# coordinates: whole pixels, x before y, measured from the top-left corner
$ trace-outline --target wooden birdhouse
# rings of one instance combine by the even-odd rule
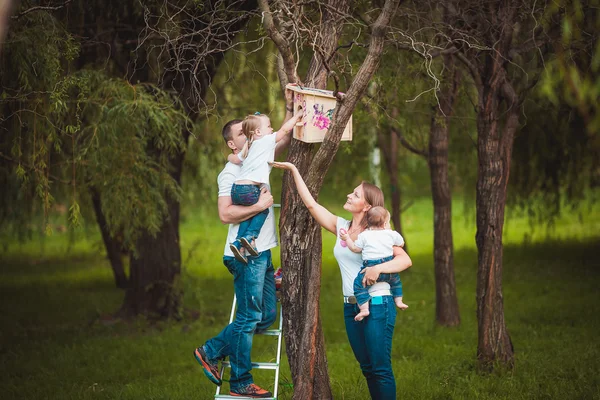
[[[336,106],[336,99],[333,95],[332,91],[303,87],[295,84],[288,84],[286,88],[294,91],[293,97],[294,105],[294,114],[301,106],[304,112],[302,119],[298,121],[293,131],[293,138],[309,143],[323,142],[325,136],[331,123],[331,119]],[[352,140],[352,115],[346,126],[341,139],[343,141],[348,141]]]

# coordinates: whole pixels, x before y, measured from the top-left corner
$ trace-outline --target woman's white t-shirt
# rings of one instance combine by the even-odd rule
[[[342,247],[339,233],[336,237],[336,242],[333,250],[334,256],[340,268],[342,279],[343,296],[354,296],[353,284],[356,277],[364,265],[361,253],[354,253],[347,247]],[[390,286],[388,282],[378,282],[369,287],[369,294],[373,296],[391,295]],[[337,233],[342,228],[348,230],[351,222],[338,216],[336,227]]]

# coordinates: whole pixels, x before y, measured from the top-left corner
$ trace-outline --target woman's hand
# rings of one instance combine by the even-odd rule
[[[286,170],[292,171],[297,168],[296,167],[295,165],[289,162],[270,162],[269,165],[271,165],[273,167]]]
[[[363,273],[364,275],[362,281],[363,287],[369,286],[372,285],[377,282],[377,278],[378,279],[381,272],[379,271],[378,264],[374,266],[365,268],[364,272]]]

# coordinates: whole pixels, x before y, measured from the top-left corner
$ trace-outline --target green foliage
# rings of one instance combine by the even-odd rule
[[[563,101],[578,110],[586,125],[588,132],[597,137],[600,132],[600,111],[598,99],[600,95],[600,42],[595,34],[600,28],[600,14],[597,10],[600,6],[600,1],[561,0],[550,4],[547,11],[546,23],[549,27],[553,23],[560,23],[561,35],[561,40],[554,44],[554,53],[547,63],[542,88],[543,93],[556,105]],[[595,148],[600,149],[600,139],[595,139]]]
[[[70,73],[70,64],[78,55],[79,45],[50,14],[41,12],[19,20],[9,34],[0,66],[3,88],[0,105],[4,112],[0,124],[5,131],[0,140],[0,175],[6,188],[0,197],[2,208],[0,223],[3,232],[16,231],[24,238],[33,225],[25,222],[42,211],[45,233],[53,232],[48,223],[48,214],[55,201],[69,202],[68,221],[72,227],[80,226],[82,219],[81,204],[89,205],[88,188],[100,192],[103,210],[111,232],[122,234],[130,249],[141,231],[157,232],[167,214],[166,198],[181,199],[181,190],[170,169],[170,160],[184,151],[183,130],[190,129],[190,122],[178,101],[149,83],[133,85],[122,79],[110,78],[98,71],[83,69]]]

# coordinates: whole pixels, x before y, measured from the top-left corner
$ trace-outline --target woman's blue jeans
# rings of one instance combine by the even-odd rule
[[[234,290],[237,297],[237,308],[234,321],[223,329],[217,336],[207,341],[205,345],[206,356],[211,360],[223,359],[228,356],[231,364],[230,388],[235,390],[253,383],[251,372],[251,350],[254,333],[266,330],[276,320],[276,290],[274,278],[274,269],[272,263],[270,250],[261,252],[258,257],[248,256],[248,265],[244,264],[231,257],[224,257],[223,262],[234,278]],[[225,303],[214,307],[226,307]]]
[[[235,184],[232,186],[231,195],[232,203],[235,205],[249,206],[257,203],[261,193],[260,185],[244,184],[241,185]],[[265,209],[252,217],[240,223],[236,240],[238,240],[243,237],[251,241],[256,238],[257,238],[268,215],[268,209]]]
[[[355,356],[360,365],[363,374],[366,378],[371,398],[375,400],[396,400],[396,385],[392,369],[391,356],[392,340],[397,310],[392,296],[380,296],[371,298],[370,315],[361,321],[355,321],[354,318],[359,311],[357,304],[344,304],[344,318],[349,341]]]

